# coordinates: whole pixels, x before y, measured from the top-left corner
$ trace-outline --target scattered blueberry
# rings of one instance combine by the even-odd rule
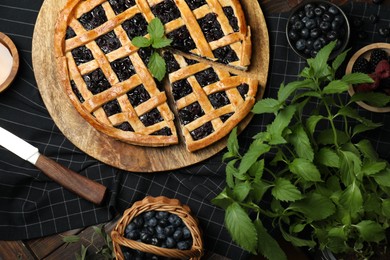
[[[390,36],[390,29],[387,27],[381,27],[378,29],[379,35],[380,35],[385,38],[389,36]]]

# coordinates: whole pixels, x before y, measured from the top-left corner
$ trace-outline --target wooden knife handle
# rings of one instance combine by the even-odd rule
[[[35,165],[38,168],[50,178],[65,188],[83,198],[99,206],[103,201],[107,192],[107,188],[103,185],[87,178],[61,165],[49,158],[41,154],[38,159]]]

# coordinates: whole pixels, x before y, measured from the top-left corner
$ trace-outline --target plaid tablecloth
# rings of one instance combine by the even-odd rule
[[[196,165],[169,172],[149,173],[126,172],[101,163],[82,152],[66,139],[54,123],[41,99],[33,73],[31,55],[33,28],[43,0],[0,0],[0,31],[12,38],[20,53],[20,69],[16,79],[10,88],[0,95],[0,126],[9,130],[39,148],[42,153],[69,168],[109,187],[111,199],[107,204],[97,207],[74,195],[50,180],[33,166],[0,147],[0,240],[9,240],[30,239],[105,222],[122,212],[134,202],[141,199],[146,195],[156,196],[161,195],[178,199],[183,203],[188,204],[200,221],[200,225],[204,232],[204,242],[206,250],[235,259],[246,259],[248,255],[233,243],[223,224],[224,212],[209,202],[225,187],[225,165],[221,162],[222,152]],[[269,78],[265,96],[274,98],[281,82],[292,82],[305,65],[305,61],[296,56],[288,46],[285,35],[285,27],[288,13],[280,14],[265,14],[270,36],[271,59]],[[377,33],[378,27],[390,23],[389,10],[381,6],[358,3],[350,3],[342,7],[351,19],[358,18],[364,21],[364,28],[369,34],[365,40],[356,39],[356,32],[352,32],[350,44],[351,53],[372,42],[388,42],[390,38],[383,38]],[[386,159],[390,159],[390,115],[373,113],[359,109],[360,113],[364,114],[376,122],[383,122],[384,126],[364,136],[370,138],[381,157]],[[247,128],[240,136],[240,143],[245,146],[250,142],[252,136],[263,129],[273,118],[266,116],[255,116]],[[378,15],[381,20],[376,24],[372,24],[367,18],[372,14]]]

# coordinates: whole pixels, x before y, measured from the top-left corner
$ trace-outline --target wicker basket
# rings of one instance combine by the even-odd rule
[[[111,233],[115,255],[118,260],[123,260],[124,258],[121,248],[123,246],[136,250],[161,256],[172,258],[197,260],[202,258],[203,252],[203,245],[201,232],[198,226],[198,221],[192,216],[189,208],[187,205],[183,205],[176,199],[171,199],[162,196],[158,197],[151,197],[149,196],[140,201],[135,202],[132,207],[128,209],[124,212],[123,217],[118,222],[116,226]],[[128,239],[124,237],[124,233],[127,226],[134,218],[144,212],[153,211],[164,211],[175,214],[181,218],[191,232],[193,243],[190,250],[168,249]]]

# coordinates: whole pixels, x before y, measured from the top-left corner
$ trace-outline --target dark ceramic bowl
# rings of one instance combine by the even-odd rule
[[[286,26],[286,36],[290,46],[299,56],[306,59],[314,57],[320,49],[330,42],[336,40],[337,42],[336,46],[329,58],[333,59],[339,54],[344,51],[348,43],[350,36],[350,26],[346,15],[338,6],[328,1],[323,1],[319,0],[315,1],[303,1],[292,10]]]

